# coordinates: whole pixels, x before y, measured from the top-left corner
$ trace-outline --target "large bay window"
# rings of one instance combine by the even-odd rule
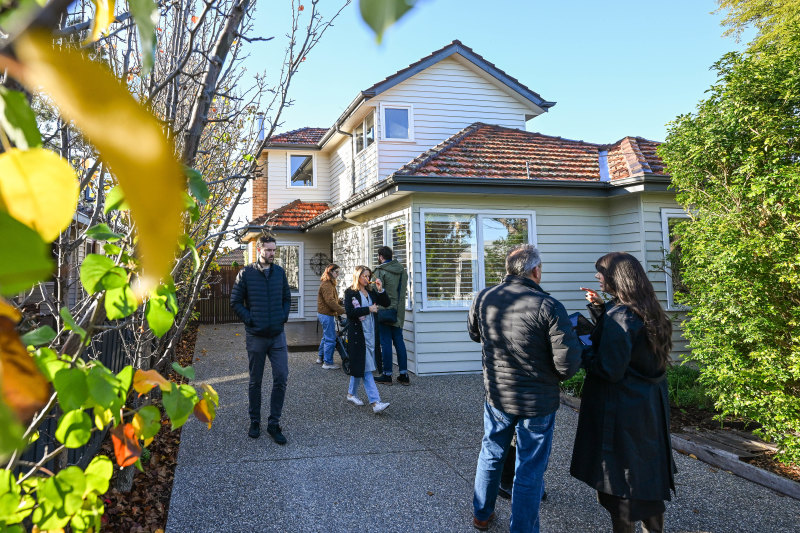
[[[302,318],[303,316],[301,287],[303,287],[303,274],[302,270],[303,260],[303,247],[302,243],[286,243],[282,242],[277,245],[274,262],[280,266],[285,270],[291,294],[291,299],[290,318]]]
[[[500,282],[505,274],[505,257],[513,246],[523,243],[535,243],[534,213],[519,213],[489,212],[476,214],[457,212],[422,212],[424,255],[424,299],[426,308],[459,308],[468,307],[477,291]]]

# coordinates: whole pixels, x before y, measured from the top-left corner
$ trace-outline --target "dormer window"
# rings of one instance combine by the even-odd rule
[[[410,105],[396,104],[382,104],[383,122],[383,139],[388,140],[413,141],[414,137],[413,118],[413,107]]]
[[[316,187],[316,166],[313,154],[288,154],[289,179],[288,182],[288,187]]]
[[[370,146],[375,142],[374,116],[373,113],[369,113],[362,122],[355,129],[354,133],[355,153],[359,153]]]

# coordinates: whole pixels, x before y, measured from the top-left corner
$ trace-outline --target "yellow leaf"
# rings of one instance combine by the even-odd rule
[[[53,242],[63,230],[67,228],[72,220],[79,197],[79,183],[74,171],[68,162],[52,151],[35,148],[30,150],[12,149],[0,155],[0,196],[7,212],[16,219],[37,231],[46,242]]]
[[[107,33],[108,28],[115,19],[114,13],[115,9],[115,5],[113,0],[92,0],[96,7],[95,14],[92,24],[92,28],[90,34],[82,44],[84,46],[99,39],[100,35]]]
[[[164,134],[158,121],[128,93],[126,88],[102,65],[91,61],[85,54],[70,48],[52,49],[50,34],[43,32],[30,32],[18,37],[14,50],[23,66],[23,81],[31,88],[42,86],[55,102],[65,117],[73,122],[99,151],[101,159],[109,165],[123,191],[139,233],[137,254],[141,257],[143,271],[139,291],[140,297],[156,286],[160,278],[169,272],[180,235],[185,181],[181,166],[174,156],[173,147]]]
[[[21,313],[17,309],[17,308],[10,304],[4,299],[0,297],[0,317],[6,317],[12,320],[14,324],[18,323],[22,317]]]
[[[165,379],[155,370],[149,370],[145,371],[141,370],[136,370],[133,381],[133,387],[140,395],[149,392],[153,387],[158,386],[163,390],[170,390],[170,382]]]
[[[14,324],[8,317],[0,317],[0,397],[15,413],[25,425],[33,418],[34,414],[46,404],[50,395],[50,384],[37,368],[33,358],[27,351],[14,328]]]

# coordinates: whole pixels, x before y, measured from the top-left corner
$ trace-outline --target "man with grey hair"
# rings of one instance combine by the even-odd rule
[[[551,448],[555,414],[559,406],[559,382],[574,375],[580,367],[582,349],[563,305],[540,288],[542,268],[539,252],[533,245],[524,244],[513,247],[506,259],[506,276],[500,284],[482,290],[474,299],[468,317],[468,331],[472,340],[482,343],[484,384],[486,400],[484,406],[484,434],[476,472],[473,503],[474,511],[473,526],[485,531],[493,519],[503,462],[514,433],[517,441],[516,474],[512,490],[511,532],[539,532],[539,508],[543,490],[543,475],[547,466]]]

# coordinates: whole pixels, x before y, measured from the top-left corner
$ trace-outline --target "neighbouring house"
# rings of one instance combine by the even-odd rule
[[[502,279],[507,248],[526,241],[538,245],[543,257],[543,287],[573,311],[586,311],[581,286],[596,287],[594,261],[609,251],[629,251],[643,262],[666,309],[680,311],[672,302],[672,282],[664,266],[664,249],[670,247],[671,221],[685,216],[669,188],[670,181],[655,150],[659,143],[631,136],[603,145],[526,132],[525,124],[554,105],[457,40],[448,45],[360,92],[330,128],[304,128],[272,136],[263,150],[252,193],[252,221],[243,241],[249,243],[248,261],[255,260],[254,240],[265,230],[275,235],[279,245],[276,260],[288,270],[293,297],[292,320],[316,321],[316,298],[321,270],[330,260],[342,266],[341,289],[352,282],[352,269],[359,264],[376,265],[376,248],[388,244],[410,273],[404,334],[409,354],[409,369],[418,374],[473,372],[481,370],[480,346],[468,339],[465,316],[475,292]],[[687,348],[677,332],[675,356]]]

